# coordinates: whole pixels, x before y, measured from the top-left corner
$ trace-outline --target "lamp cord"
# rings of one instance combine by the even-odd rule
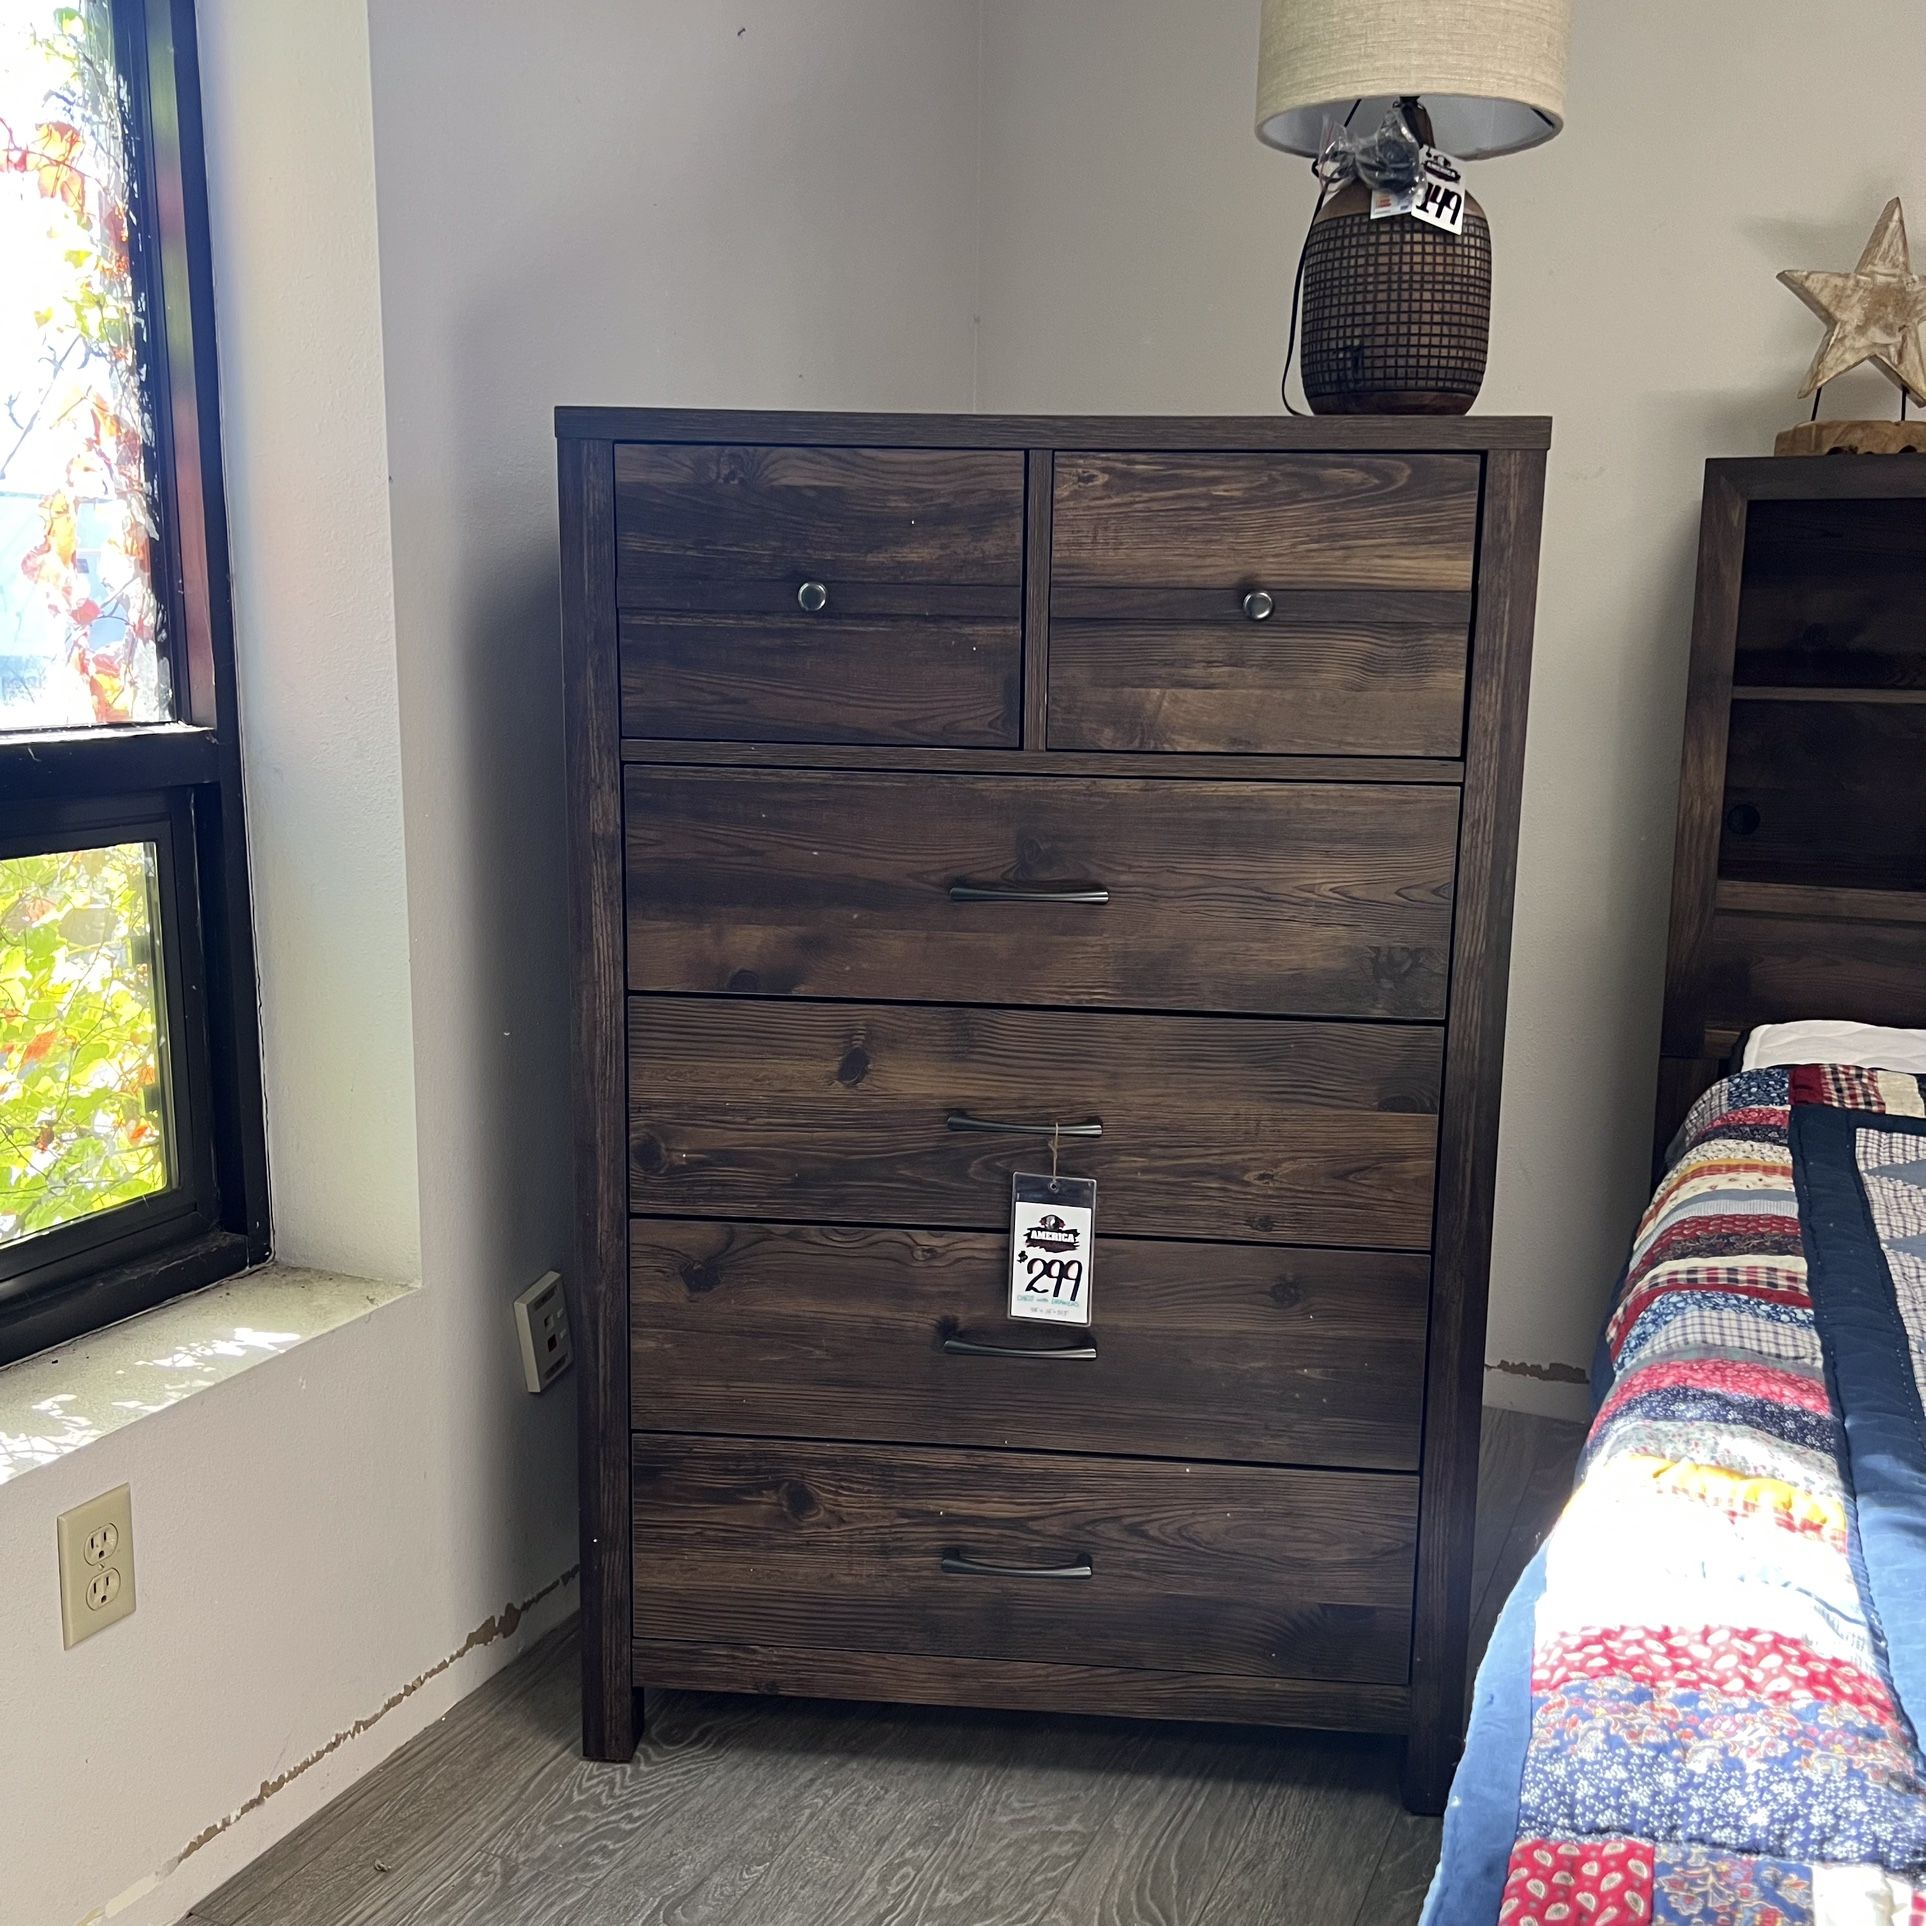
[[[1311,411],[1298,409],[1291,401],[1288,392],[1290,370],[1297,350],[1300,308],[1309,242],[1318,215],[1335,189],[1319,170],[1318,160],[1313,159],[1312,171],[1320,184],[1319,197],[1307,227],[1295,270],[1285,358],[1280,383],[1280,398],[1287,413],[1300,418]],[[1363,103],[1360,97],[1353,99],[1341,125],[1348,130]]]

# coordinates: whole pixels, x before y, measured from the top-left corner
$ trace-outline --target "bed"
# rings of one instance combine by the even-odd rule
[[[1696,1103],[1643,1221],[1603,1345],[1602,1400],[1570,1504],[1504,1609],[1479,1676],[1467,1749],[1452,1795],[1428,1926],[1687,1921],[1752,1926],[1860,1926],[1926,1919],[1926,1767],[1915,1743],[1926,1698],[1926,1110],[1920,1076],[1844,1065],[1745,1070],[1721,1080]]]
[[[1824,458],[1708,464],[1688,700],[1659,1092],[1657,1180],[1606,1323],[1593,1382],[1598,1407],[1571,1502],[1503,1610],[1479,1676],[1425,1925],[1926,1926],[1926,1209],[1926,464]]]

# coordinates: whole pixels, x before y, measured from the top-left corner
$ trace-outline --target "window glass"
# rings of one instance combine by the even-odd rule
[[[154,844],[138,842],[0,859],[0,1247],[167,1189],[171,1158],[156,950]]]
[[[162,720],[172,713],[149,555],[156,524],[152,494],[152,431],[139,362],[144,326],[130,252],[131,218],[126,98],[116,70],[110,7],[102,0],[58,6],[47,0],[0,0],[0,730],[23,731]]]

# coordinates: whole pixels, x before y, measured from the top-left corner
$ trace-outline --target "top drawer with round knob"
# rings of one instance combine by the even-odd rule
[[[1060,750],[1456,757],[1460,753],[1479,492],[1478,458],[1453,455],[1124,454],[1056,457],[1052,538],[1048,746]]]
[[[614,452],[616,577],[624,735],[656,739],[1014,748],[1020,738],[1024,464],[1020,451],[618,444]]]

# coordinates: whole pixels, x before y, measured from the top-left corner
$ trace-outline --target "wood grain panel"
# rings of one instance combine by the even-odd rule
[[[1413,1470],[1417,1460],[1429,1264],[1414,1254],[1098,1239],[1094,1264],[1094,1330],[1056,1329],[1006,1319],[1007,1239],[1001,1234],[638,1219],[631,1227],[632,1419],[639,1429],[989,1446]],[[1033,1349],[1038,1355],[1014,1358],[945,1352],[946,1340]],[[1095,1350],[1092,1358],[1049,1356],[1065,1346]]]
[[[1552,424],[1549,417],[1474,415],[1465,418],[1233,416],[935,414],[797,410],[756,411],[563,405],[554,410],[557,437],[665,443],[864,446],[1038,450],[1073,448],[1265,450],[1325,452],[1547,448]]]
[[[1048,698],[1051,580],[1050,563],[1053,498],[1054,457],[1046,450],[1036,449],[1026,455],[1025,576],[1023,610],[1024,654],[1024,712],[1023,745],[1027,754],[1040,755],[1047,741],[1046,711]]]
[[[1662,1037],[1664,1054],[1690,1059],[1701,1055],[1704,982],[1712,900],[1717,878],[1737,626],[1749,499],[1733,469],[1754,472],[1758,464],[1709,462],[1706,469],[1698,545],[1696,583],[1678,797]]]
[[[1703,1010],[1706,1026],[1741,1032],[1761,1023],[1823,1016],[1883,1025],[1926,1026],[1926,924],[1912,918],[1852,920],[1829,914],[1774,915],[1717,909],[1711,919]]]
[[[1926,891],[1877,890],[1843,885],[1793,885],[1721,879],[1714,898],[1714,909],[1774,916],[1792,916],[1857,923],[1926,923]]]
[[[1048,752],[1047,762],[1032,766],[1027,737],[1023,772],[1114,779],[1137,775],[1157,778],[1198,777],[1227,782],[1278,781],[1383,785],[1459,786],[1464,772],[1460,761],[1442,758],[1343,756],[1202,755],[1167,752]],[[625,739],[619,749],[624,763],[741,768],[780,768],[947,774],[1000,774],[1011,768],[1002,753],[954,749]],[[1043,713],[1043,695],[1038,693],[1035,713]]]
[[[1366,587],[1467,590],[1472,584],[1480,476],[1476,458],[1448,455],[1245,455],[1065,453],[1056,458],[1052,563],[1053,593],[1083,584],[1291,589]]]
[[[1926,889],[1926,706],[1832,700],[1770,702],[1734,701],[1730,711],[1719,875],[1740,880],[1897,890]]]
[[[1200,1672],[1402,1683],[1408,1662],[1416,1481],[1387,1474],[1317,1471],[637,1434],[631,1458],[636,1517],[635,1634],[638,1640],[685,1637],[699,1627],[703,1642],[1083,1665],[1169,1667],[1174,1652]],[[944,1556],[1051,1570],[1089,1561],[1088,1580],[944,1573]]]
[[[1272,785],[729,771],[629,767],[625,779],[630,987],[779,996],[894,997],[1429,1019],[1443,1012],[1458,801],[1453,790],[1420,786]],[[952,902],[948,889],[958,882],[1108,888],[1107,905]]]
[[[1748,516],[1743,592],[1740,596],[1735,674],[1738,683],[1926,690],[1926,499],[1814,499],[1759,502]]]
[[[1066,1663],[951,1658],[932,1654],[828,1650],[742,1642],[708,1644],[674,1636],[636,1639],[633,1650],[638,1675],[668,1687],[801,1698],[831,1698],[1124,1716],[1130,1718],[1262,1724],[1394,1734],[1405,1730],[1409,1693],[1404,1686]]]
[[[1061,1168],[1098,1179],[1098,1227],[1107,1233],[1411,1249],[1429,1245],[1441,1036],[1433,1028],[984,1009],[651,997],[631,1004],[629,1201],[638,1213],[997,1229],[1007,1226],[1012,1172],[1048,1168],[1050,1120],[1102,1120],[1102,1139],[1062,1141]],[[985,1134],[945,1127],[952,1111],[1033,1127]]]
[[[625,736],[837,744],[1015,747],[1020,736],[1022,645],[1016,623],[811,616],[796,611],[785,615],[728,617],[625,613],[620,625],[622,726]]]
[[[1470,599],[1464,595],[1319,592],[1277,597],[1277,611],[1261,622],[1244,617],[1233,595],[1199,597],[1210,605],[1187,620],[1053,620],[1049,738],[1052,747],[1072,750],[1457,756],[1462,740]]]
[[[624,1761],[634,1753],[637,1725],[626,1620],[629,1578],[629,1499],[625,1464],[608,1443],[628,1433],[626,1246],[623,1169],[623,928],[613,580],[611,451],[607,444],[565,441],[558,449],[561,529],[561,663],[564,686],[564,773],[569,844],[570,1100],[574,1202],[567,1281],[573,1331],[580,1353],[578,1429],[582,1610],[582,1713],[584,1750],[593,1758]]]
[[[622,606],[685,607],[689,584],[750,581],[786,585],[791,601],[803,579],[823,581],[833,612],[847,584],[1019,585],[1022,578],[1024,457],[1012,451],[875,448],[619,445],[615,451],[617,572]]]

